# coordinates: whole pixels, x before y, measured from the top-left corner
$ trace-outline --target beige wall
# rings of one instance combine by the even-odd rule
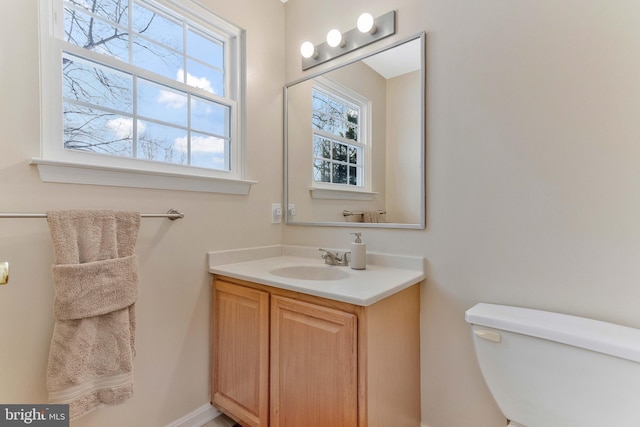
[[[359,13],[367,9],[377,16],[396,8],[399,39],[419,31],[427,31],[427,230],[362,230],[368,250],[420,255],[428,259],[429,277],[422,289],[422,422],[432,427],[497,427],[505,423],[483,383],[475,359],[464,311],[479,300],[555,310],[640,327],[640,119],[640,45],[640,2],[625,0],[487,0],[479,2],[456,0],[323,0],[290,0],[286,5],[286,82],[302,76],[297,48],[305,38],[319,44],[330,27],[351,30]],[[347,248],[350,228],[285,227],[284,243]]]
[[[420,91],[415,89],[420,87],[421,76],[420,71],[414,71],[387,80],[387,91],[386,178],[387,208],[386,221],[396,223],[419,224],[421,220],[422,204],[419,196],[421,192],[420,179],[416,179],[416,175],[421,169],[421,156],[420,131],[421,111],[414,106],[420,105]]]
[[[125,405],[101,410],[79,421],[77,426],[164,425],[208,402],[208,351],[209,279],[205,265],[206,251],[278,243],[347,247],[352,229],[270,225],[269,204],[281,200],[282,85],[301,76],[298,47],[305,38],[319,43],[330,26],[350,30],[359,12],[368,9],[376,16],[395,8],[398,12],[398,39],[420,31],[427,31],[427,206],[427,230],[363,230],[368,250],[425,256],[430,274],[422,290],[422,422],[432,427],[497,427],[504,421],[480,378],[463,312],[478,301],[498,302],[560,311],[640,327],[640,271],[637,266],[640,255],[640,120],[640,54],[639,2],[628,0],[545,0],[539,1],[383,0],[291,0],[284,6],[277,0],[202,1],[248,31],[248,119],[247,158],[248,178],[259,181],[248,197],[40,183],[36,170],[26,162],[39,153],[36,1],[11,2],[11,19],[4,20],[0,35],[0,130],[0,212],[41,212],[46,209],[109,208],[161,212],[175,206],[188,216],[177,223],[158,219],[144,219],[137,247],[141,262],[135,397]],[[51,251],[46,222],[35,219],[1,219],[0,224],[0,261],[11,261],[11,284],[0,288],[0,403],[42,402],[46,399],[44,377],[48,341],[52,329]]]
[[[206,268],[206,252],[212,250],[276,244],[281,242],[282,226],[270,224],[270,203],[282,201],[282,126],[283,48],[283,6],[279,1],[245,0],[205,0],[201,2],[247,31],[247,178],[258,181],[247,197],[187,192],[41,183],[36,168],[27,164],[29,159],[39,155],[38,33],[36,0],[25,0],[17,2],[2,2],[2,7],[12,18],[3,20],[0,36],[0,212],[43,212],[48,209],[100,208],[163,212],[175,207],[186,214],[185,219],[173,222],[165,219],[143,219],[136,251],[139,257],[140,283],[137,307],[137,354],[135,366],[135,397],[124,405],[96,411],[73,424],[78,427],[161,426],[180,418],[209,401],[209,324],[210,278]],[[9,261],[11,266],[10,284],[0,287],[0,403],[46,403],[45,372],[49,341],[52,330],[52,286],[50,269],[53,259],[47,224],[44,219],[0,219],[0,261]]]

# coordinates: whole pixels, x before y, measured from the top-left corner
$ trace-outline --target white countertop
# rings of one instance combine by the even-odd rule
[[[415,284],[424,279],[424,259],[419,257],[374,253],[367,253],[367,266],[365,270],[353,270],[347,266],[326,266],[317,248],[297,246],[276,245],[270,246],[208,253],[210,273],[217,274],[280,288],[363,306],[368,306]],[[270,272],[274,269],[294,266],[325,266],[332,269],[340,269],[348,274],[348,278],[333,280],[305,280],[281,277]]]

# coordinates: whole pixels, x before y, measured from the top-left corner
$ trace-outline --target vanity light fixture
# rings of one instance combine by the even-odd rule
[[[368,13],[361,14],[357,21],[357,27],[347,32],[343,33],[335,29],[328,32],[326,42],[314,46],[311,42],[304,42],[301,46],[300,50],[302,57],[302,69],[306,70],[313,67],[389,36],[395,34],[396,11],[394,10],[374,19],[372,15]]]
[[[357,23],[357,27],[360,32],[365,33],[374,34],[377,29],[375,25],[373,16],[369,13],[365,12],[358,17]]]
[[[345,43],[345,41],[340,31],[336,29],[331,29],[327,34],[326,39],[326,43],[331,47],[344,47]]]
[[[300,52],[303,58],[317,58],[318,55],[315,46],[310,42],[307,41],[303,43],[302,44],[300,48]]]

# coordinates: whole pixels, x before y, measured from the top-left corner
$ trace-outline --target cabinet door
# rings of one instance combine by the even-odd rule
[[[212,403],[223,410],[246,426],[257,427],[268,427],[269,319],[269,293],[217,280],[214,283],[214,292],[212,316],[212,379],[211,386]]]
[[[358,376],[357,355],[357,320],[356,315],[325,307],[273,295],[271,317],[271,427],[355,427],[357,423],[357,380]]]

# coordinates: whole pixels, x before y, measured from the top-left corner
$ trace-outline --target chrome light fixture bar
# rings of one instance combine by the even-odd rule
[[[353,51],[359,48],[389,36],[395,34],[396,14],[395,10],[387,13],[373,20],[373,25],[366,25],[364,28],[360,23],[360,18],[358,26],[362,29],[355,28],[341,35],[343,37],[336,43],[335,39],[337,30],[331,30],[327,42],[322,43],[314,46],[309,42],[305,42],[301,47],[302,59],[302,69],[306,70],[330,60]],[[363,29],[368,31],[362,32]]]

